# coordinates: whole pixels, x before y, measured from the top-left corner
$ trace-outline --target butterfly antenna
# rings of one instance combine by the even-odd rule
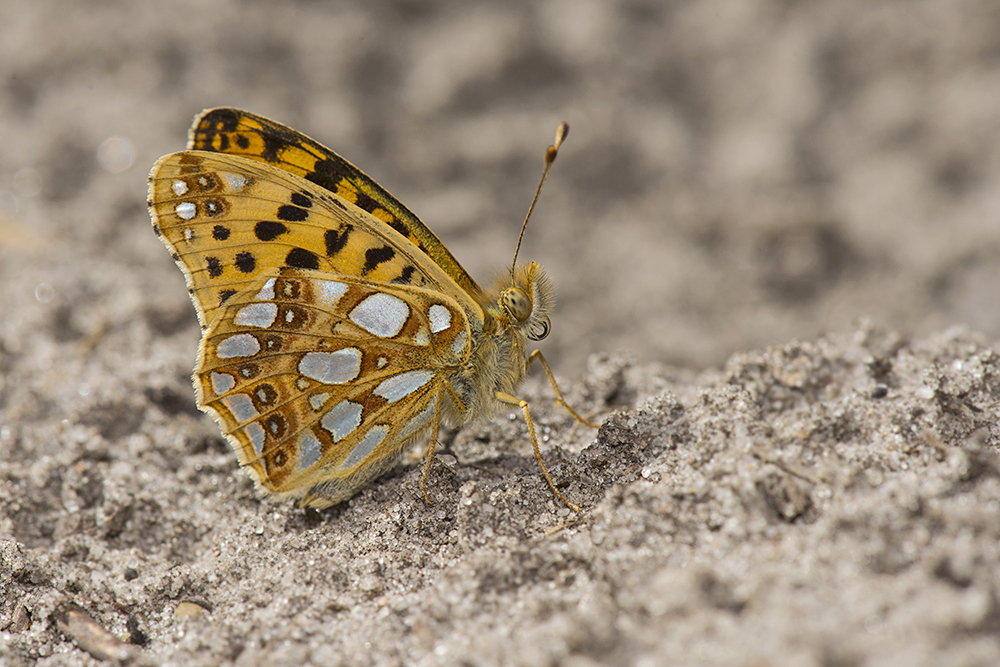
[[[513,277],[518,253],[528,221],[539,198],[540,193],[545,183],[548,174],[557,156],[559,148],[568,135],[569,129],[568,123],[562,122],[557,129],[555,140],[553,144],[546,148],[544,169],[539,183],[524,220],[516,246],[511,268],[511,276]]]

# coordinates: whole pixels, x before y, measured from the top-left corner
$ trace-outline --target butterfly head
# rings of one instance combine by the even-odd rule
[[[510,326],[523,333],[530,339],[536,341],[544,339],[548,335],[550,328],[549,314],[554,306],[554,289],[551,281],[543,269],[533,261],[516,267],[512,274],[506,274],[499,285],[498,308]]]
[[[569,125],[564,122],[558,126],[555,142],[546,149],[544,166],[541,178],[522,224],[509,274],[497,283],[498,298],[497,306],[507,324],[520,334],[534,341],[542,340],[548,335],[550,328],[549,314],[554,306],[554,288],[545,271],[535,262],[517,265],[517,258],[526,227],[559,149],[569,132]]]

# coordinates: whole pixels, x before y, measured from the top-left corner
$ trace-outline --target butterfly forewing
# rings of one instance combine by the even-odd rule
[[[242,156],[271,165],[283,171],[297,175],[337,195],[342,199],[355,205],[398,232],[447,273],[465,291],[476,296],[481,293],[480,288],[432,231],[400,202],[355,166],[329,149],[301,133],[273,120],[233,108],[217,108],[204,111],[196,118],[190,133],[188,148]]]
[[[154,224],[184,272],[203,327],[212,323],[220,306],[270,270],[286,266],[359,276],[377,282],[433,288],[457,299],[473,320],[481,320],[480,307],[442,268],[432,262],[399,233],[356,206],[325,189],[262,162],[236,156],[198,151],[187,151],[166,156],[157,163],[151,175],[150,195]]]
[[[316,271],[286,268],[277,270],[228,300],[205,334],[195,377],[199,406],[212,412],[237,451],[241,464],[251,470],[261,485],[277,494],[318,496],[323,506],[350,496],[361,485],[393,464],[408,441],[429,428],[449,374],[470,357],[471,329],[459,304],[440,292],[407,286],[396,286]]]

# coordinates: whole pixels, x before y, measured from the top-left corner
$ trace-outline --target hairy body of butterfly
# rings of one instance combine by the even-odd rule
[[[500,405],[519,405],[527,421],[537,461],[556,496],[575,508],[556,488],[543,464],[527,404],[513,396],[533,360],[540,360],[562,405],[583,422],[565,403],[540,352],[528,353],[529,342],[547,336],[554,297],[550,280],[534,261],[503,274],[489,291],[481,290],[438,239],[417,217],[360,171],[318,143],[276,122],[235,109],[214,109],[197,117],[186,151],[162,157],[151,171],[149,204],[154,227],[184,273],[203,331],[194,378],[198,406],[212,415],[261,489],[279,496],[301,498],[303,505],[320,508],[341,502],[394,465],[410,442],[430,437],[425,476],[441,424],[457,427],[491,417]]]

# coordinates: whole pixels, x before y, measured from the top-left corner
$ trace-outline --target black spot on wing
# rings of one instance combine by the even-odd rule
[[[229,298],[233,296],[236,292],[235,290],[228,289],[226,290],[221,290],[219,293],[220,300],[219,302],[220,306],[226,302]]]
[[[269,459],[270,464],[267,468],[268,472],[283,467],[287,458],[284,450],[278,450]],[[265,460],[269,460],[266,457]]]
[[[368,249],[365,254],[365,262],[362,268],[362,275],[366,275],[376,268],[379,264],[390,260],[395,256],[395,252],[390,246],[383,246],[381,247]]]
[[[215,278],[221,276],[223,272],[223,269],[220,260],[216,257],[210,256],[205,258],[206,268],[210,277]]]
[[[283,278],[279,278],[275,284],[274,293],[280,295],[282,299],[289,300],[298,300],[301,296],[302,283],[298,280]]]
[[[317,160],[313,167],[313,171],[305,175],[306,179],[332,192],[336,192],[338,183],[340,182],[341,178],[338,172],[336,163],[331,160],[326,159],[322,160]]]
[[[262,383],[256,387],[251,395],[252,401],[259,412],[265,412],[269,407],[273,405],[278,397],[278,393],[270,383]]]
[[[270,352],[277,352],[281,350],[284,343],[282,337],[276,334],[270,333],[272,334],[265,334],[258,337],[259,342],[262,344],[263,349]]]
[[[318,258],[314,253],[302,248],[294,248],[287,254],[285,262],[287,266],[296,268],[311,269],[319,269],[319,263]]]
[[[391,282],[397,284],[410,284],[414,270],[414,266],[409,266],[404,267],[400,275],[390,281]]]
[[[280,152],[286,147],[287,143],[267,134],[261,134],[264,146],[261,152],[261,158],[268,162],[275,162],[279,160]]]
[[[249,252],[241,252],[236,255],[235,262],[235,267],[243,273],[250,273],[255,269],[256,263],[254,255]]]
[[[228,239],[230,235],[230,230],[226,227],[222,225],[216,225],[213,229],[212,234],[213,238],[218,241],[224,241]]]
[[[355,205],[371,214],[376,209],[381,208],[376,201],[367,195],[361,192],[357,192],[356,196]]]
[[[288,228],[282,223],[271,221],[261,221],[256,224],[254,229],[256,237],[262,241],[271,241],[284,233],[288,232]]]
[[[236,110],[229,108],[220,108],[212,111],[203,117],[203,123],[208,122],[211,128],[216,131],[229,132],[235,131],[240,122],[240,115]]]
[[[198,177],[187,182],[197,191],[201,193],[209,193],[214,192],[220,189],[221,184],[214,174],[207,172],[198,173]]]
[[[238,147],[244,150],[249,148],[250,144],[250,140],[246,135],[242,134],[238,134],[236,137],[236,143]]]
[[[291,222],[299,222],[307,219],[309,214],[306,209],[290,205],[283,205],[278,208],[277,215],[278,219]]]
[[[265,421],[266,429],[274,439],[280,441],[284,436],[287,431],[287,422],[283,416],[279,414],[271,414]],[[278,451],[274,456],[275,463],[279,466],[283,465],[285,458],[284,451]]]
[[[307,194],[303,193],[293,193],[291,196],[291,200],[294,205],[304,208],[311,208],[313,204],[312,200]]]
[[[394,219],[390,221],[389,220],[388,225],[405,237],[410,239],[410,234],[407,226],[397,219]]]
[[[238,113],[231,109],[216,109],[202,116],[198,123],[192,147],[213,151],[224,151],[228,149],[229,145],[228,137],[225,133],[234,131],[238,125],[239,121]],[[215,146],[215,137],[219,138],[219,147]]]
[[[260,372],[260,366],[255,363],[248,363],[238,369],[239,374],[246,379],[254,379]]]
[[[203,201],[203,207],[206,214],[210,217],[217,217],[223,214],[228,210],[228,206],[224,200],[215,198],[208,198]]]
[[[292,305],[283,305],[279,312],[281,325],[284,330],[297,330],[301,329],[314,319],[310,315],[310,311],[300,307]]]
[[[350,224],[345,224],[341,230],[332,229],[325,231],[324,236],[327,256],[333,256],[340,252],[346,244],[349,235],[353,228]]]

